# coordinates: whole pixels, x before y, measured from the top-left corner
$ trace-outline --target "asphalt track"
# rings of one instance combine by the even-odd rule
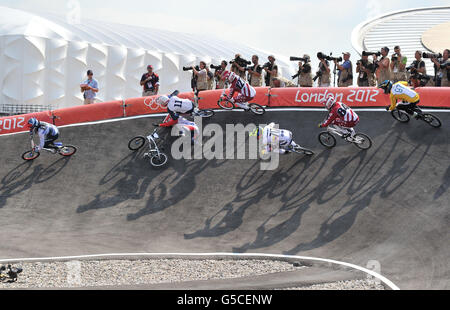
[[[441,129],[434,129],[422,122],[413,120],[408,124],[399,124],[386,112],[359,112],[361,122],[357,129],[372,137],[374,145],[370,151],[362,151],[339,140],[336,149],[328,150],[319,145],[317,124],[324,119],[324,112],[270,112],[261,117],[241,112],[218,113],[210,122],[221,124],[278,122],[280,127],[292,130],[297,142],[316,151],[316,156],[306,157],[294,154],[283,156],[277,170],[261,172],[259,160],[171,160],[166,169],[153,169],[142,157],[142,152],[131,153],[126,146],[131,137],[149,132],[155,119],[145,118],[61,129],[62,141],[79,147],[78,154],[68,159],[45,153],[31,164],[19,158],[28,146],[28,136],[24,134],[0,137],[0,258],[65,256],[87,254],[152,252],[163,253],[187,253],[224,252],[285,254],[328,258],[351,263],[365,267],[370,260],[377,260],[381,266],[381,273],[403,289],[450,289],[450,202],[449,113],[438,113],[444,125]]]

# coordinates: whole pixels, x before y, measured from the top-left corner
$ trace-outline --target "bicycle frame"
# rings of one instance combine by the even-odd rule
[[[157,132],[157,129],[155,129],[152,134],[147,137],[147,139],[149,142],[149,152],[147,155],[152,153],[156,153],[159,157],[161,153],[157,144],[157,140],[161,140]]]

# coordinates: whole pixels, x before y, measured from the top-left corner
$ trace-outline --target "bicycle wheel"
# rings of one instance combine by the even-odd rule
[[[265,110],[264,107],[263,107],[258,104],[254,103],[250,103],[249,105],[251,112],[257,115],[261,115],[265,114]]]
[[[400,110],[394,109],[396,110],[391,111],[391,114],[393,118],[402,123],[406,123],[410,121],[410,118],[408,114],[407,113]]]
[[[366,150],[371,148],[372,147],[372,143],[371,139],[367,135],[359,133],[357,134],[355,134],[354,141],[353,143],[359,148],[363,150]]]
[[[23,154],[22,155],[22,159],[26,161],[31,161],[39,157],[40,156],[40,152],[34,152],[33,150],[29,150],[31,151],[28,151]]]
[[[291,149],[292,153],[293,152],[300,154],[308,155],[309,156],[314,155],[314,153],[313,151],[302,147],[298,145]]]
[[[324,146],[331,149],[332,148],[336,146],[336,139],[334,136],[327,132],[322,132],[319,136],[319,142]]]
[[[167,163],[168,159],[167,155],[163,153],[159,153],[159,155],[157,154],[151,157],[150,161],[152,166],[156,167],[160,167],[165,165]]]
[[[198,116],[204,118],[209,118],[215,115],[215,112],[212,110],[208,110],[209,109],[205,110],[199,110],[198,112],[194,113],[194,116]]]
[[[75,146],[67,145],[65,146],[64,146],[59,150],[59,154],[66,157],[69,157],[73,155],[77,152],[77,148]]]
[[[443,125],[442,124],[439,118],[431,114],[427,113],[426,113],[422,115],[421,119],[425,122],[429,124],[431,126],[435,128],[439,128]]]
[[[227,100],[219,100],[218,102],[218,106],[226,110],[231,110],[235,108],[235,105],[229,101]]]
[[[130,140],[129,145],[128,143],[128,148],[133,151],[136,151],[142,148],[145,145],[146,139],[143,137],[141,135]]]

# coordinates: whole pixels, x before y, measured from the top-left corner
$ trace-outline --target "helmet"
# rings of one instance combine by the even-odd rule
[[[331,109],[336,102],[335,98],[332,95],[328,97],[322,101],[322,102],[326,107],[329,111]]]
[[[164,96],[159,96],[156,101],[156,103],[162,106],[167,106],[169,100],[170,100],[168,96],[162,95]]]
[[[383,89],[385,94],[389,94],[391,91],[393,84],[390,80],[385,80],[385,81],[381,83],[378,87],[379,88]]]
[[[30,119],[29,119],[28,123],[30,128],[34,128],[39,126],[40,124],[40,123],[36,118],[32,118]]]
[[[226,71],[223,74],[223,78],[224,80],[228,80],[229,82],[233,82],[236,78],[236,74],[234,72]]]

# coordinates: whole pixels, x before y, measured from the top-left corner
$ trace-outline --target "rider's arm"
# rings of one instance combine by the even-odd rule
[[[396,108],[397,104],[397,100],[393,94],[390,94],[390,98],[391,104],[389,108],[389,111],[393,111]]]
[[[326,120],[322,123],[321,127],[327,127],[337,118],[337,114],[332,111],[331,111],[328,116],[327,120]]]

